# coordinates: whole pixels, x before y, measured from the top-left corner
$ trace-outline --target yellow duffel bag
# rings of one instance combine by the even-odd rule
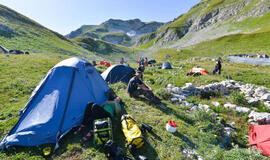
[[[121,117],[122,130],[126,138],[126,140],[128,144],[128,148],[131,149],[137,149],[143,146],[144,142],[144,138],[140,129],[138,125],[137,126],[137,122],[133,119],[131,115],[127,114]]]

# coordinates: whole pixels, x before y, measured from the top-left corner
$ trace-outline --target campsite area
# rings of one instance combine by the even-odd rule
[[[0,0],[0,26],[0,159],[15,160],[106,160],[147,159],[153,160],[267,160],[270,156],[270,133],[270,52],[270,0],[195,0],[183,1],[177,0],[165,1],[155,0],[122,2],[118,0],[112,1],[51,1],[41,2],[32,0],[16,2]],[[89,128],[77,133],[86,118],[97,118],[101,112],[94,112],[93,106],[96,106],[108,115],[112,116],[111,123],[100,123],[93,122],[94,129],[88,137]],[[130,85],[138,85],[144,95],[135,96],[129,93]],[[98,126],[109,135],[104,143],[102,137],[95,133],[99,130]],[[113,139],[115,146],[104,145],[108,139]],[[101,105],[107,102],[113,104],[111,110]],[[129,124],[126,119],[120,119],[123,114],[130,114]],[[130,142],[127,140],[133,135],[138,136]],[[122,100],[118,103],[116,96]],[[151,87],[143,86],[143,82]],[[141,148],[133,149],[142,144]],[[107,152],[112,152],[109,158]]]
[[[249,126],[247,114],[239,113],[221,106],[215,107],[210,103],[217,100],[221,105],[227,102],[237,103],[237,101],[231,97],[215,96],[209,99],[198,96],[193,96],[188,98],[187,102],[207,104],[211,106],[211,110],[217,112],[223,123],[228,124],[234,123],[236,132],[232,136],[232,138],[225,148],[219,150],[220,145],[224,142],[223,128],[218,119],[212,119],[211,114],[201,110],[190,112],[188,107],[179,105],[170,101],[170,94],[166,90],[166,86],[173,83],[175,77],[176,86],[183,86],[187,83],[192,83],[197,86],[225,80],[228,74],[235,79],[247,83],[251,83],[259,86],[266,85],[265,81],[269,81],[269,66],[255,66],[259,69],[253,70],[254,66],[242,64],[229,64],[225,62],[224,76],[209,76],[191,77],[185,75],[193,65],[205,66],[208,71],[214,63],[210,61],[199,61],[187,63],[183,56],[181,61],[173,61],[173,56],[170,61],[176,67],[181,67],[171,70],[161,70],[154,67],[147,67],[145,71],[145,80],[154,88],[154,92],[162,99],[169,109],[164,110],[153,106],[147,103],[146,100],[135,100],[129,97],[126,92],[126,85],[122,83],[117,83],[109,86],[122,98],[125,103],[125,110],[134,117],[137,121],[146,123],[152,126],[157,137],[147,133],[147,136],[151,145],[146,145],[139,151],[150,159],[154,159],[158,156],[161,159],[181,159],[188,155],[183,154],[184,149],[190,157],[194,156],[192,151],[196,150],[196,156],[200,155],[205,158],[210,158],[218,152],[216,159],[232,157],[230,159],[235,159],[247,156],[255,158],[266,159],[266,158],[250,148],[247,148],[248,139],[247,135]],[[27,101],[31,93],[35,86],[51,67],[62,60],[56,56],[46,56],[37,54],[28,56],[20,55],[12,55],[8,57],[1,55],[1,68],[5,81],[1,80],[1,94],[1,106],[1,136],[5,135],[18,119],[17,115]],[[60,141],[60,147],[53,156],[53,159],[83,159],[87,158],[94,159],[104,159],[105,156],[101,148],[96,148],[90,143],[81,143],[81,135],[74,135],[70,133]],[[1,158],[20,159],[26,157],[33,159],[43,158],[42,150],[46,145],[38,147],[16,147],[11,149],[7,152],[1,152]],[[124,149],[124,153],[129,154],[127,148],[126,150],[124,137],[119,126],[114,125],[114,129],[115,141]],[[173,135],[165,130],[165,124],[170,119],[175,120],[178,124],[178,132]],[[107,68],[104,66],[97,66],[98,71],[102,72]],[[243,78],[240,72],[244,72],[248,78]],[[266,108],[261,108],[259,112],[269,111]],[[261,79],[256,78],[257,75],[261,75]],[[232,148],[230,151],[224,152],[228,148]],[[163,58],[158,61],[164,61]],[[172,75],[174,70],[175,76]],[[178,152],[170,152],[173,150]]]

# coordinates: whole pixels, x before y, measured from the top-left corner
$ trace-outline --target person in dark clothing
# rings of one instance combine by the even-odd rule
[[[138,71],[142,73],[140,78],[143,82],[143,74],[145,69],[144,65],[139,65],[136,71]]]
[[[104,118],[111,117],[111,118],[120,113],[121,109],[120,101],[121,101],[119,97],[117,97],[113,100],[115,101],[107,101],[100,106],[97,104],[92,103],[88,103],[85,110],[84,115],[83,121],[81,125],[78,130],[73,133],[76,134],[80,133],[83,129],[88,128],[90,128],[90,130],[83,138],[84,141],[86,141],[90,139],[90,138],[93,134],[93,125],[92,125],[94,120]]]
[[[92,61],[93,66],[96,66],[97,65],[96,61]]]
[[[139,65],[137,69],[137,71],[139,71],[143,73],[145,69],[144,65]]]
[[[130,97],[136,98],[140,95],[144,95],[150,102],[156,104],[160,104],[161,102],[161,100],[153,94],[153,91],[151,87],[147,85],[141,80],[142,72],[138,71],[137,71],[134,77],[130,79],[129,83],[128,84],[128,89],[127,91]],[[138,88],[139,86],[139,90]]]
[[[221,64],[222,60],[220,56],[217,61],[214,69],[213,70],[213,75],[217,73],[220,75],[221,74],[221,70],[222,66]]]

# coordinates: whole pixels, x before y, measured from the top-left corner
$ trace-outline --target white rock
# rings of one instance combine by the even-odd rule
[[[179,99],[175,97],[176,98],[171,98],[171,102],[173,102],[174,103],[179,101]]]
[[[267,93],[268,93],[265,87],[258,87],[255,91],[254,96],[257,97],[261,97]]]
[[[260,99],[260,100],[269,101],[270,101],[270,94],[268,93],[266,94],[264,94]]]
[[[211,113],[212,119],[217,119],[215,118],[219,115],[217,113],[213,112]]]
[[[173,85],[172,84],[168,84],[167,87],[168,88],[173,88]]]
[[[225,127],[224,130],[224,131],[227,135],[231,135],[230,134],[235,132],[235,130],[229,127]]]
[[[270,108],[270,101],[266,101],[265,103],[264,101],[264,105],[269,108]]]
[[[243,113],[250,113],[251,111],[249,108],[245,107],[237,107],[236,106],[235,111]]]
[[[198,157],[197,159],[200,160],[204,160],[203,157],[199,156]]]
[[[171,91],[176,94],[178,94],[179,87],[174,87],[174,89],[173,87]]]
[[[227,104],[224,104],[224,107],[231,109],[236,109],[234,108],[239,107],[237,105],[229,103],[225,103]]]
[[[266,119],[264,120],[270,120],[270,113],[265,113],[267,112],[262,113],[254,112],[256,111],[251,111],[250,115],[249,113],[249,118],[255,120],[253,121],[258,121]]]
[[[210,103],[217,107],[221,104],[218,102],[212,102]]]

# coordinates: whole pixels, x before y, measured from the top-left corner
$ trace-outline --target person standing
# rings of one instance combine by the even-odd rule
[[[139,67],[141,64],[141,57],[139,57],[138,61]]]
[[[145,59],[144,66],[147,67],[148,65],[148,58],[146,56]]]
[[[125,62],[123,57],[121,57],[120,62],[120,64],[124,64]]]
[[[141,63],[141,65],[144,65],[145,60],[142,56]]]
[[[214,69],[213,70],[213,75],[216,74],[216,73],[220,75],[221,73],[222,65],[221,64],[222,60],[220,56],[217,61]]]

